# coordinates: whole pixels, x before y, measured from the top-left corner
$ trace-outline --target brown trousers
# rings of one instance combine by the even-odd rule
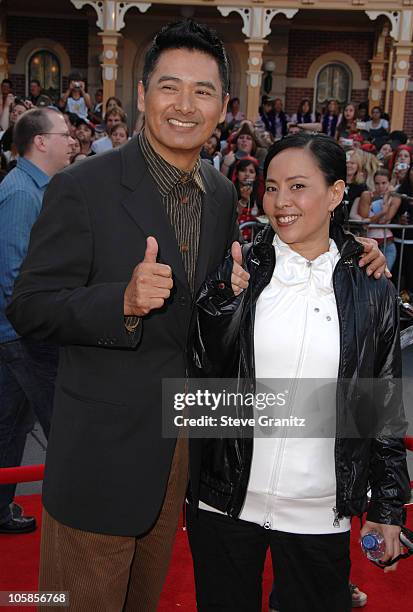
[[[39,587],[39,591],[69,591],[69,611],[77,612],[155,612],[166,575],[188,480],[188,439],[180,438],[177,442],[165,497],[159,517],[151,531],[142,537],[128,537],[97,534],[71,528],[60,523],[43,510]],[[67,610],[59,607],[38,607],[45,612]]]

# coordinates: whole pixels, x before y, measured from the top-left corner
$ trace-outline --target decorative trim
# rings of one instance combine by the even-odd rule
[[[241,16],[243,23],[242,33],[249,38],[255,39],[264,38],[271,34],[271,23],[273,18],[279,13],[283,14],[289,19],[293,18],[299,9],[280,8],[248,7],[224,6],[216,6],[222,16],[227,17],[231,12],[236,12]]]
[[[103,30],[105,29],[104,22],[104,2],[101,0],[70,0],[77,10],[81,10],[85,5],[89,5],[93,7],[97,15],[97,19],[96,24],[99,29]]]
[[[371,21],[375,21],[379,16],[384,15],[390,21],[391,25],[390,35],[396,42],[399,38],[400,30],[400,18],[401,14],[400,11],[370,11],[366,10],[365,12]]]
[[[306,89],[310,88],[310,89],[314,88],[314,79],[304,78],[295,78],[287,77],[286,81],[287,83],[286,87],[295,88]],[[356,81],[353,75],[353,84],[352,89],[357,90],[364,90],[369,89],[370,84],[368,80]]]
[[[308,71],[307,78],[312,84],[307,86],[313,87],[319,72],[326,64],[335,63],[335,62],[343,64],[348,68],[352,76],[352,89],[363,89],[369,86],[368,81],[363,80],[360,67],[357,61],[351,56],[345,53],[337,51],[333,51],[324,54],[315,59]]]
[[[271,24],[272,20],[276,15],[280,13],[285,15],[288,19],[292,19],[297,13],[299,9],[279,8],[273,9],[265,9],[264,21],[263,28],[263,33],[265,37],[271,34]]]
[[[243,25],[242,32],[245,36],[250,37],[250,9],[246,8],[227,6],[217,6],[218,11],[220,12],[223,17],[227,17],[231,12],[237,12],[241,17],[243,21]]]
[[[138,2],[120,2],[117,0],[70,0],[78,10],[89,4],[95,9],[97,16],[96,24],[99,29],[119,32],[125,25],[124,17],[126,13],[130,8],[135,7],[142,13],[146,12],[150,7],[152,3]]]
[[[61,76],[67,76],[71,70],[71,63],[69,55],[63,46],[59,43],[53,40],[45,38],[35,38],[37,39],[32,39],[23,45],[19,50],[14,64],[9,64],[11,71],[17,74],[26,74],[27,70],[27,62],[30,56],[37,51],[44,50],[50,51],[58,57],[61,67]]]
[[[125,25],[124,17],[127,11],[132,7],[138,8],[141,13],[144,13],[151,7],[152,3],[136,2],[130,2],[126,3],[122,2],[117,5],[117,20],[116,18],[117,31],[120,31]]]

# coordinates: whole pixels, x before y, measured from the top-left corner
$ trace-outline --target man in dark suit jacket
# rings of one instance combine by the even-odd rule
[[[49,186],[41,214],[32,234],[28,255],[7,313],[20,334],[58,343],[61,347],[52,429],[47,454],[43,499],[45,509],[42,538],[40,590],[69,590],[72,610],[155,610],[166,571],[188,480],[186,440],[162,438],[162,378],[185,378],[187,367],[186,348],[194,295],[204,278],[220,263],[238,234],[236,219],[236,194],[233,185],[208,164],[199,162],[200,147],[225,116],[228,86],[228,66],[222,43],[205,27],[188,22],[168,26],[156,37],[146,59],[144,78],[139,90],[139,107],[145,112],[146,130],[121,148],[73,166],[56,176]]]
[[[58,343],[61,347],[52,427],[49,440],[44,487],[44,513],[41,550],[40,591],[70,591],[70,608],[78,612],[153,611],[158,602],[187,485],[188,467],[186,438],[162,438],[162,378],[185,378],[187,371],[186,349],[194,296],[204,278],[218,266],[231,246],[237,268],[236,292],[246,286],[241,264],[236,217],[237,196],[233,185],[211,166],[198,160],[201,147],[225,116],[228,97],[228,64],[221,41],[205,27],[188,21],[168,26],[155,38],[146,56],[143,79],[139,86],[139,109],[145,113],[145,131],[121,148],[77,164],[54,177],[48,189],[42,211],[32,233],[28,255],[7,314],[20,334]],[[191,494],[197,502],[197,455],[191,448]]]

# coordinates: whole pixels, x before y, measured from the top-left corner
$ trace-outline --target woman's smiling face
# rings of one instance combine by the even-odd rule
[[[301,254],[308,251],[316,251],[328,242],[330,217],[330,213],[340,204],[343,196],[345,185],[344,181],[340,180],[329,186],[312,153],[305,149],[291,148],[283,151],[274,157],[269,165],[266,180],[266,189],[263,201],[264,210],[273,228],[283,241]]]

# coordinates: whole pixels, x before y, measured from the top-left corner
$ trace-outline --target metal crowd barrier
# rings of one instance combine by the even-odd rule
[[[355,232],[361,229],[363,235],[367,235],[367,229],[394,230],[401,230],[401,236],[399,237],[394,236],[393,239],[395,243],[400,245],[399,254],[399,258],[397,274],[397,281],[396,285],[398,294],[400,294],[401,284],[402,268],[405,245],[413,245],[413,240],[405,238],[406,230],[413,230],[413,224],[406,225],[390,223],[391,224],[377,224],[369,223],[363,220],[357,220],[349,219],[347,225],[349,230]],[[383,248],[386,248],[388,238],[384,236]],[[413,290],[413,287],[408,289]],[[358,233],[360,236],[360,231]]]
[[[401,236],[399,237],[393,236],[393,241],[400,245],[397,275],[397,294],[400,295],[402,272],[403,258],[405,255],[405,245],[413,245],[413,240],[405,238],[406,231],[410,229],[413,230],[413,224],[406,225],[393,223],[387,224],[375,224],[369,223],[364,220],[355,220],[351,219],[346,222],[346,229],[357,235],[367,236],[367,229],[394,230],[400,230]],[[240,230],[245,229],[251,229],[252,233],[252,239],[254,239],[257,233],[267,225],[257,219],[250,221],[244,222],[240,224]],[[400,300],[402,314],[406,315],[405,320],[402,315],[402,320],[411,321],[413,317],[413,305]],[[385,235],[383,241],[383,248],[386,249],[387,239]],[[412,287],[408,290],[413,291]]]
[[[394,236],[393,241],[400,246],[397,276],[397,293],[400,294],[401,282],[401,276],[405,245],[413,245],[413,240],[405,239],[406,230],[413,229],[413,224],[406,225],[390,223],[391,224],[375,224],[369,223],[363,220],[355,220],[349,219],[346,224],[346,229],[360,235],[367,236],[367,229],[377,229],[384,230],[388,229],[401,230],[401,237]],[[251,229],[253,238],[266,225],[258,220],[245,222],[240,224],[240,230],[245,229]],[[387,238],[385,235],[383,245],[384,249],[386,248]],[[413,287],[409,288],[413,291]]]

